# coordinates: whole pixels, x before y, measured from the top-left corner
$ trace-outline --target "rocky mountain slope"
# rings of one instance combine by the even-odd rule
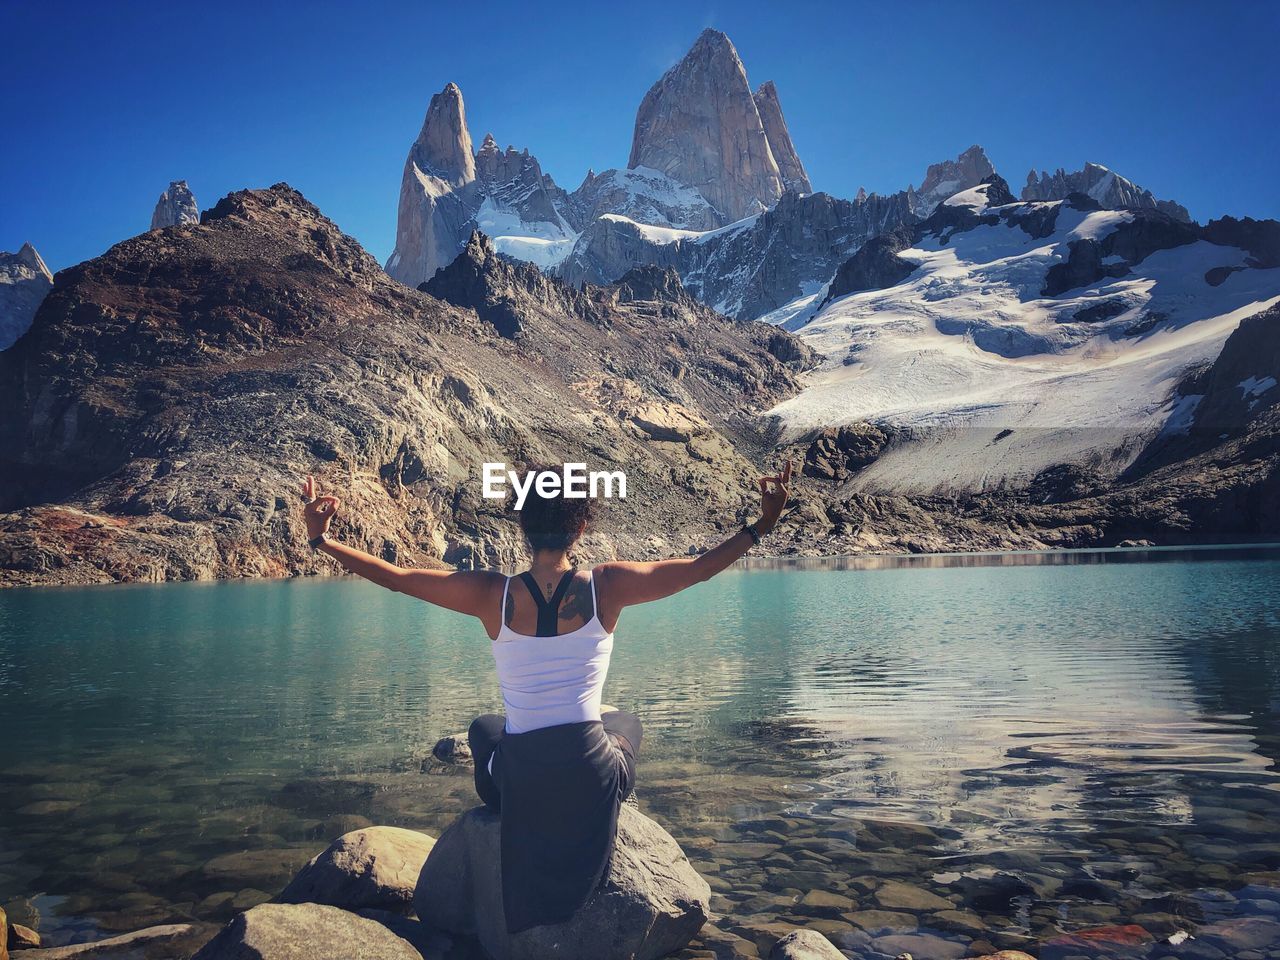
[[[767,324],[738,325],[701,306],[671,268],[635,267],[617,285],[576,287],[501,255],[481,233],[419,292],[389,279],[359,246],[286,185],[227,196],[194,228],[140,235],[61,275],[29,332],[0,361],[0,584],[276,575],[332,569],[304,546],[295,487],[300,474],[315,473],[346,502],[340,535],[402,564],[515,564],[522,547],[503,505],[480,498],[479,465],[489,461],[585,459],[593,469],[625,469],[630,498],[608,502],[583,556],[669,556],[709,543],[733,528],[752,501],[751,476],[786,453],[802,461],[793,502],[764,551],[787,554],[1109,545],[1134,538],[1167,542],[1256,537],[1280,531],[1276,506],[1280,428],[1275,308],[1261,311],[1258,290],[1280,302],[1276,224],[1232,220],[1195,228],[1153,211],[1109,213],[1079,194],[1059,203],[1016,203],[997,179],[943,204],[925,223],[864,247],[838,282],[885,286],[884,290],[839,290],[799,338]],[[954,453],[928,433],[928,418],[855,416],[860,393],[827,394],[850,367],[871,385],[894,369],[912,389],[932,388],[939,422],[965,405],[946,400],[986,377],[992,394],[955,421],[950,435],[1016,451],[1010,462],[1032,464],[1053,432],[1022,423],[1000,428],[976,415],[996,404],[1022,416],[1017,377],[1063,364],[1040,409],[1093,411],[1089,362],[1169,383],[1166,420],[1106,458],[1052,458],[1021,483],[918,486],[879,482],[909,461],[920,471],[955,469]],[[887,296],[949,260],[958,278],[936,290],[964,334],[905,314],[910,296],[857,331],[856,304]],[[1055,269],[1076,260],[1103,276],[1055,295],[1043,293]],[[984,295],[1002,297],[976,320],[955,308]],[[1128,315],[1080,314],[1107,299],[1128,302]],[[1106,364],[1094,336],[1133,353]],[[941,350],[957,378],[926,377]],[[897,260],[911,269],[904,281],[882,270]],[[1186,256],[1215,266],[1191,276],[1185,268]],[[815,357],[808,342],[828,357],[807,387]],[[841,316],[847,340],[829,349]],[[796,411],[822,411],[802,425]]]
[[[30,243],[24,243],[17,253],[0,252],[0,351],[7,349],[28,330],[39,306],[52,287],[53,277],[40,255]]]
[[[501,504],[481,499],[480,465],[486,461],[586,460],[592,469],[625,469],[629,498],[605,505],[607,519],[585,547],[590,555],[671,555],[732,526],[752,493],[750,479],[767,447],[757,415],[792,391],[809,354],[791,335],[763,326],[747,332],[689,299],[673,275],[638,276],[619,288],[574,290],[530,267],[507,264],[478,236],[439,282],[462,308],[397,283],[293,189],[281,185],[226,196],[194,228],[143,234],[60,274],[26,338],[0,356],[0,560],[2,582],[78,582],[278,575],[332,567],[306,548],[299,514],[298,477],[310,471],[347,503],[341,535],[386,557],[410,563],[513,563],[520,541]],[[516,324],[495,322],[490,303],[500,303]]]
[[[159,196],[153,212],[150,229],[155,230],[180,225],[197,224],[200,219],[200,211],[195,198],[185,180],[171,181],[168,188]]]

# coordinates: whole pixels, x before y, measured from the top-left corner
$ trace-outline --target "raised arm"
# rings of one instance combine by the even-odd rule
[[[491,572],[406,569],[365,552],[328,538],[329,527],[340,506],[340,499],[332,496],[320,496],[313,477],[308,476],[302,490],[306,505],[304,512],[308,538],[320,551],[332,557],[350,572],[388,589],[409,595],[444,608],[480,618],[488,629],[497,620],[499,601],[496,591],[501,591],[503,576]]]
[[[726,569],[745,554],[756,541],[747,527],[712,549],[696,557],[652,562],[610,562],[595,567],[600,596],[600,619],[606,629],[613,629],[623,608],[664,598],[710,578]],[[780,475],[758,478],[762,501],[760,519],[751,525],[759,536],[767,535],[775,525],[788,497],[792,466],[788,459]]]

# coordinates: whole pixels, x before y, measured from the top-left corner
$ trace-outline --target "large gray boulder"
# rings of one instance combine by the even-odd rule
[[[389,826],[375,826],[350,832],[340,837],[302,869],[276,898],[277,902],[289,904],[310,903],[326,904],[349,910],[376,909],[400,913],[410,913],[418,876],[435,843],[433,838],[420,832]]]
[[[663,828],[626,804],[620,811],[616,848],[608,881],[573,919],[565,923],[534,928],[516,935],[507,934],[501,894],[499,817],[480,806],[465,813],[439,838],[423,869],[414,900],[414,908],[423,922],[442,931],[476,937],[494,960],[544,960],[582,958],[592,960],[651,960],[683,948],[697,933],[709,915],[710,886],[695,871],[677,843]]]
[[[422,960],[422,955],[409,943],[380,923],[332,906],[306,903],[302,904],[261,904],[234,918],[194,956],[191,960],[315,960],[340,957],[344,960]]]

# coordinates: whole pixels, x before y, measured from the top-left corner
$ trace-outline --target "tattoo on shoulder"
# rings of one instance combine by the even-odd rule
[[[578,622],[585,624],[593,615],[591,590],[589,582],[585,575],[579,575],[574,578],[567,590],[559,611],[559,620],[566,622]]]

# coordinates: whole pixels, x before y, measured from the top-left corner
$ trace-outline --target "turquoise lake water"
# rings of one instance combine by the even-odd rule
[[[914,943],[916,956],[961,956],[973,943],[1032,948],[1068,931],[1138,920],[1155,936],[1247,920],[1268,957],[1270,924],[1280,919],[1280,644],[1280,550],[1245,549],[812,562],[735,569],[678,597],[623,613],[605,700],[638,713],[646,727],[638,793],[642,807],[676,834],[717,892],[713,906],[739,923],[815,923],[849,951],[872,957]],[[467,771],[430,761],[432,744],[500,705],[486,638],[479,624],[355,580],[309,580],[0,591],[0,900],[14,919],[37,918],[52,943],[183,917],[219,920],[272,894],[332,836],[371,821],[438,830],[474,801]],[[950,901],[896,905],[886,877]],[[802,895],[815,888],[838,894],[848,904],[807,906]],[[744,862],[742,840],[768,845]]]

